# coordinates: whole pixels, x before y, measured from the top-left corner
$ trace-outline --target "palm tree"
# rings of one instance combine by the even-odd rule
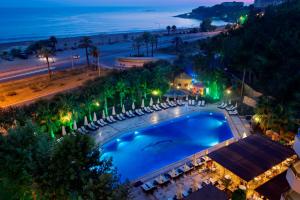
[[[95,66],[97,66],[98,71],[98,75],[100,78],[100,68],[99,61],[100,53],[97,47],[95,46],[93,46],[90,52],[91,55],[94,59]]]
[[[105,114],[108,115],[108,101],[106,101],[110,98],[112,98],[115,92],[114,88],[112,86],[108,85],[105,85],[108,87],[105,87],[104,96],[104,102],[105,110]]]
[[[84,48],[85,49],[86,57],[87,64],[88,68],[90,66],[89,57],[89,53],[88,49],[91,47],[92,41],[93,40],[89,39],[91,38],[86,36],[81,39],[83,40],[80,40],[79,48],[80,46],[80,48]]]
[[[151,35],[150,41],[151,45],[151,55],[153,58],[154,54],[154,45],[157,44],[157,40],[158,40],[156,36],[155,35]]]
[[[50,66],[49,57],[53,55],[53,51],[48,48],[44,47],[43,47],[39,50],[38,54],[39,52],[39,56],[40,55],[46,59],[48,69],[48,73],[51,80],[51,78],[52,74]]]
[[[149,54],[149,46],[150,40],[152,36],[149,32],[144,32],[142,36],[144,42],[146,46],[147,57]]]
[[[55,52],[56,50],[56,46],[58,42],[56,37],[55,36],[51,36],[49,39],[49,43],[50,42],[52,47]]]
[[[175,49],[178,54],[179,50],[179,49],[183,42],[182,38],[180,37],[175,37],[173,40],[174,45],[175,43]]]
[[[128,89],[126,83],[125,84],[124,80],[119,80],[116,85],[116,89],[119,94],[120,100],[120,105],[123,105],[124,103],[124,99],[128,91]]]
[[[167,26],[166,28],[168,32],[168,35],[170,35],[171,27],[172,26]]]
[[[138,37],[134,39],[133,44],[133,49],[137,50],[137,56],[140,56],[140,49],[142,45],[142,38],[140,37]]]
[[[174,24],[172,27],[172,32],[176,33],[177,29],[177,28]]]

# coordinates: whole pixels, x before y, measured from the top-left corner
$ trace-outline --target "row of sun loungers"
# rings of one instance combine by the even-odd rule
[[[133,117],[145,115],[147,113],[151,113],[172,107],[178,106],[182,106],[184,105],[182,101],[183,100],[176,100],[176,104],[174,101],[169,101],[151,106],[146,107],[137,109],[133,110],[135,111],[130,110],[125,112],[125,113],[118,114],[114,116],[109,116],[104,119],[97,120],[92,122],[87,125],[80,127],[77,131],[82,134],[88,134],[92,132],[96,131],[101,127],[103,127],[109,124],[116,123],[114,122],[126,120],[128,118],[133,118]]]
[[[201,166],[211,159],[205,156],[192,161],[187,163],[186,163],[178,168],[169,171],[163,175],[161,175],[141,185],[141,188],[146,192],[152,191],[158,187],[156,186],[161,186],[166,184],[170,182],[172,178],[173,179],[176,179],[180,177],[182,175],[189,172],[198,167]]]
[[[204,107],[206,103],[205,100],[200,100],[197,102],[194,100],[189,100],[188,103],[188,105],[193,106],[195,106]]]
[[[225,102],[222,102],[221,104],[217,106],[217,107],[221,109],[224,109],[229,112],[227,113],[230,115],[237,115],[238,113],[237,108],[237,104],[235,105],[230,105]]]

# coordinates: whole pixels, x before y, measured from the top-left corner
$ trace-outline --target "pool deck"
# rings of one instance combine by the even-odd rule
[[[123,121],[119,121],[115,123],[108,125],[100,129],[95,135],[96,142],[101,144],[118,137],[120,135],[125,132],[134,131],[138,129],[144,128],[154,124],[173,119],[181,116],[203,111],[204,112],[220,112],[225,115],[230,127],[234,137],[228,140],[218,144],[206,150],[201,151],[194,155],[185,158],[175,163],[173,163],[158,170],[150,173],[138,178],[137,180],[132,180],[132,182],[140,181],[145,182],[153,179],[159,175],[178,167],[191,160],[192,160],[193,156],[200,157],[205,155],[210,152],[236,141],[246,135],[248,136],[250,133],[249,124],[246,123],[246,121],[241,119],[239,115],[231,116],[225,110],[217,108],[217,104],[208,104],[204,107],[194,106],[184,106],[172,108],[133,118],[127,119]],[[161,191],[152,195],[147,195],[142,191],[140,187],[138,187],[131,190],[132,199],[142,200],[145,199],[164,199],[168,196],[163,195],[166,191],[163,192]],[[191,177],[184,176],[183,182],[190,182]],[[169,192],[170,194],[175,192],[173,186],[172,187]]]

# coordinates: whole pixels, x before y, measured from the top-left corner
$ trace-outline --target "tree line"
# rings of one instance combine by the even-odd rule
[[[238,26],[234,26],[226,32],[216,37],[207,40],[200,45],[204,49],[207,55],[220,55],[223,66],[245,81],[255,89],[264,93],[264,95],[258,103],[255,113],[262,118],[259,123],[264,130],[271,129],[283,133],[287,131],[295,131],[299,125],[300,95],[300,67],[300,52],[299,48],[300,44],[300,24],[296,22],[300,19],[300,0],[293,0],[278,6],[273,6],[266,9],[263,13],[259,10],[251,9],[245,23]]]

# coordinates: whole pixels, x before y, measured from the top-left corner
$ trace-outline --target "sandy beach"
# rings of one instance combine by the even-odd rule
[[[132,40],[144,32],[132,32],[130,33],[106,34],[102,34],[89,36],[93,43],[93,45],[97,46],[100,50],[102,59],[100,61],[103,67],[114,67],[115,58],[121,56],[129,56],[135,53],[132,47]],[[57,50],[58,49],[62,50],[58,52],[57,51],[54,59],[55,63],[54,65],[58,65],[58,64],[62,67],[67,65],[67,62],[69,67],[72,61],[71,60],[71,55],[79,55],[81,58],[77,64],[83,64],[85,55],[83,49],[77,48],[83,36],[80,37],[58,38]],[[16,58],[12,61],[4,60],[0,58],[0,72],[5,73],[11,73],[12,71],[25,69],[27,70],[31,69],[35,69],[45,65],[45,62],[33,55],[26,59],[20,59]],[[171,45],[173,38],[177,36],[181,37],[185,40],[194,39],[201,39],[203,33],[188,33],[192,29],[179,29],[174,33],[168,34],[166,30],[152,31],[150,33],[159,35],[159,48],[166,46]],[[0,44],[0,53],[4,51],[8,51],[13,48],[25,48],[36,41],[26,41],[24,42],[20,42],[6,43]]]

